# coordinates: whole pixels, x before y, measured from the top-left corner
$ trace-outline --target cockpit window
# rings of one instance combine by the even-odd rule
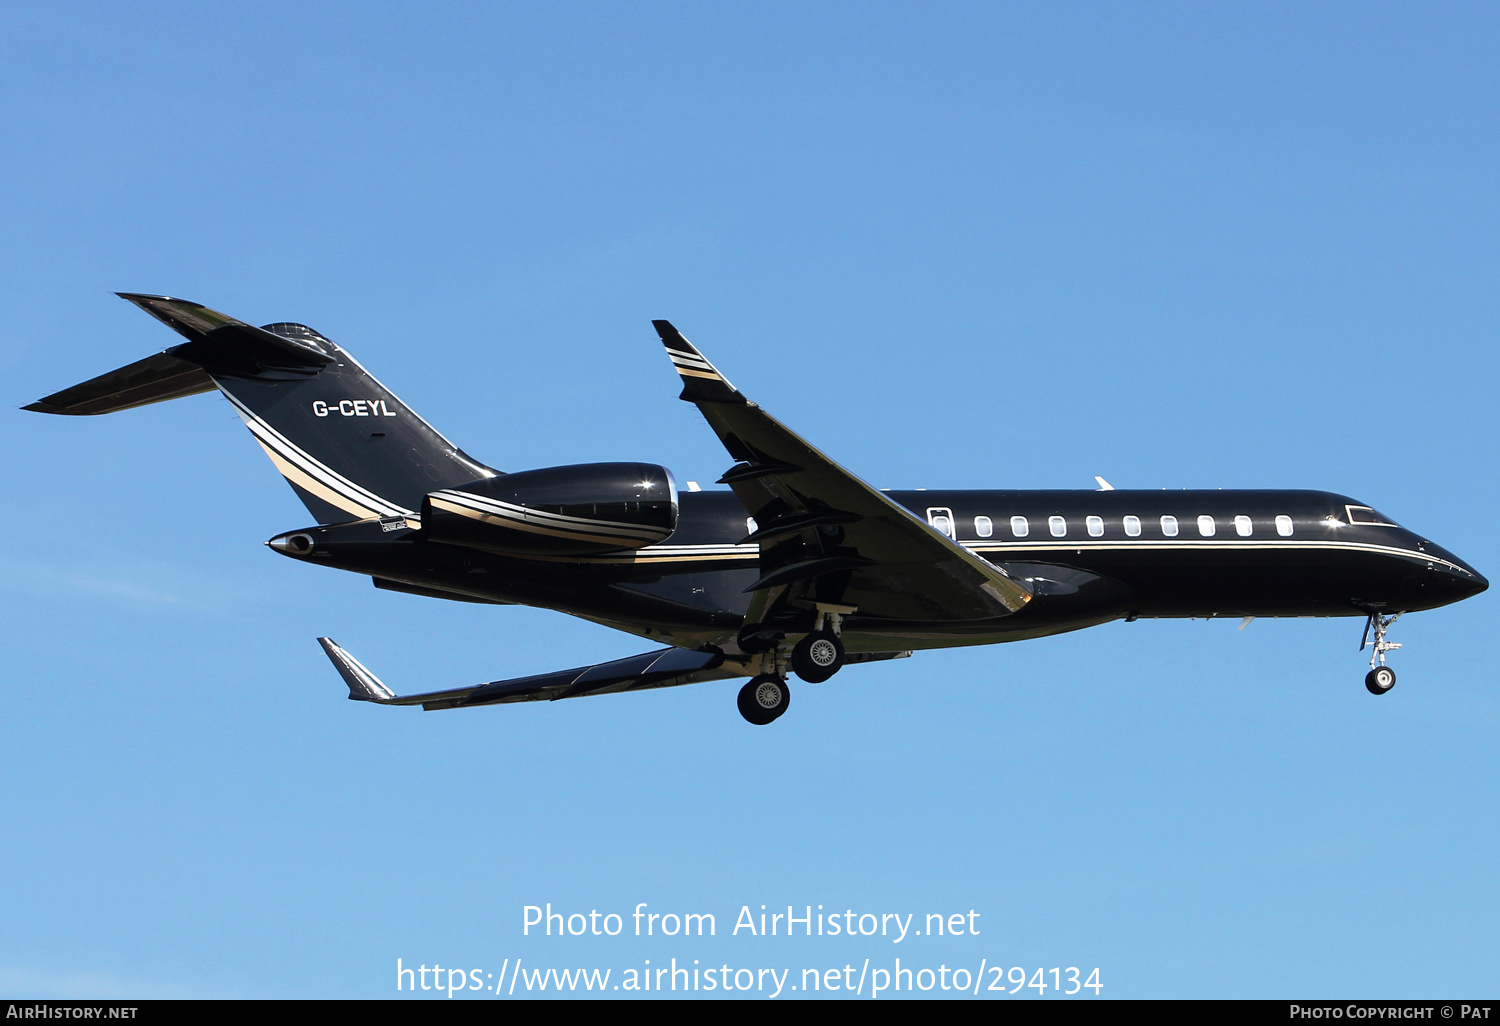
[[[1346,505],[1349,524],[1384,526],[1395,527],[1399,526],[1392,520],[1370,507],[1351,505]]]

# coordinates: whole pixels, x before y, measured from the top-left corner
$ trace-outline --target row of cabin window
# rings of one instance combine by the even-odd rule
[[[1143,530],[1142,518],[1132,515],[1123,516],[1122,524],[1125,534],[1130,537],[1140,537]],[[1251,537],[1254,525],[1248,515],[1233,516],[1232,523],[1236,534],[1241,537]],[[1015,538],[1026,538],[1030,532],[1029,520],[1023,516],[1014,516],[1010,518],[1010,530]],[[1201,515],[1197,517],[1197,530],[1202,537],[1213,537],[1218,530],[1213,516]],[[1160,531],[1166,537],[1177,537],[1180,531],[1178,517],[1165,515],[1160,518]],[[977,515],[974,519],[975,533],[981,538],[990,538],[994,532],[992,518]],[[1048,530],[1053,537],[1061,538],[1067,536],[1067,520],[1061,516],[1050,516],[1048,520]],[[1274,518],[1275,531],[1281,537],[1290,537],[1293,533],[1293,522],[1291,516],[1279,515]],[[1104,520],[1098,516],[1086,516],[1085,526],[1089,536],[1097,538],[1104,535]],[[946,517],[938,516],[933,525],[947,533]]]

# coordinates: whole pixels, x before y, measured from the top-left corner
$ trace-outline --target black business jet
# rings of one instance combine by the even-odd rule
[[[808,683],[824,682],[847,664],[901,658],[916,650],[1014,641],[1145,617],[1357,616],[1373,649],[1366,687],[1381,695],[1395,684],[1386,632],[1402,613],[1446,605],[1486,590],[1487,580],[1452,554],[1352,498],[1314,490],[1135,491],[1019,491],[877,490],[848,472],[747,399],[667,321],[653,322],[684,385],[680,398],[696,404],[735,462],[718,481],[730,490],[680,492],[665,466],[609,462],[503,473],[474,460],[423,421],[336,344],[301,323],[250,325],[196,304],[166,297],[121,293],[188,341],[24,407],[58,415],[102,414],[219,389],[320,525],[280,534],[266,544],[292,559],[371,576],[377,588],[435,598],[550,608],[641,636],[666,647],[607,663],[435,692],[399,697],[333,640],[318,639],[356,700],[437,709],[580,697],[748,676],[737,703],[747,721],[768,725],[789,708],[788,668]]]

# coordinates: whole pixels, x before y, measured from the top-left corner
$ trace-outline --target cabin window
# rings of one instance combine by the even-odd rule
[[[756,520],[752,517],[746,519],[746,528],[748,534],[753,534],[757,531],[758,527]]]
[[[1293,522],[1291,517],[1286,515],[1279,515],[1275,517],[1275,525],[1277,534],[1283,537],[1290,537],[1293,533]]]
[[[1048,521],[1050,533],[1055,537],[1064,537],[1067,531],[1066,520],[1060,516],[1051,516]]]
[[[1101,537],[1104,532],[1104,524],[1102,518],[1097,516],[1087,516],[1086,521],[1087,533],[1092,537]]]
[[[993,534],[993,523],[990,517],[984,516],[977,516],[974,520],[974,528],[977,536],[983,538],[990,538]]]
[[[1241,515],[1237,515],[1234,519],[1234,525],[1237,534],[1242,537],[1250,537],[1252,533],[1252,521],[1249,516]]]
[[[1200,515],[1197,519],[1197,524],[1200,535],[1204,537],[1213,537],[1216,529],[1213,517],[1209,515]]]
[[[1018,538],[1024,538],[1028,536],[1029,532],[1029,523],[1027,518],[1023,516],[1013,516],[1010,520],[1010,524],[1013,535]]]
[[[1178,536],[1179,530],[1178,521],[1175,516],[1167,515],[1163,515],[1160,521],[1163,535],[1167,537],[1174,537]]]
[[[956,538],[955,528],[956,522],[951,509],[946,507],[929,507],[926,511],[928,522],[933,528],[949,538]]]
[[[1128,515],[1123,518],[1123,525],[1125,533],[1130,537],[1139,537],[1142,532],[1142,524],[1139,516]]]

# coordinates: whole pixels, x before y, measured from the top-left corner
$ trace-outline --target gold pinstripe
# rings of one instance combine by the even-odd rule
[[[1057,538],[1054,542],[1004,543],[977,544],[969,542],[959,543],[974,552],[997,554],[1013,552],[1062,553],[1084,549],[1163,550],[1186,548],[1231,550],[1236,549],[1333,549],[1378,552],[1460,568],[1449,561],[1428,553],[1392,546],[1377,545],[1368,543],[1315,540],[1275,541],[1212,541],[1193,539],[1160,542],[1079,540],[1070,542]]]
[[[1363,543],[1301,540],[1282,542],[1211,542],[1185,539],[1177,542],[1079,542],[1068,544],[1044,544],[1036,543],[975,545],[971,543],[959,543],[972,552],[996,555],[1011,553],[1041,554],[1046,553],[1064,554],[1081,549],[1164,550],[1177,548],[1216,549],[1300,549],[1307,550],[1334,549],[1375,552],[1450,566],[1456,566],[1448,561],[1430,554],[1402,548]],[[706,544],[699,546],[681,546],[682,552],[665,553],[652,546],[627,554],[587,557],[531,557],[553,561],[582,561],[600,563],[657,563],[759,560],[758,551],[725,552],[723,545]],[[715,548],[721,551],[701,553],[690,550]]]
[[[644,536],[606,535],[594,534],[579,530],[565,530],[553,527],[548,527],[494,513],[486,513],[442,499],[430,497],[431,503],[434,507],[484,523],[497,525],[531,533],[570,540],[586,541],[602,544],[620,545],[635,541],[648,542],[652,536],[659,537],[661,533],[655,532]]]
[[[376,518],[383,515],[358,503],[342,493],[333,490],[284,458],[262,439],[252,433],[257,443],[262,447],[277,470],[286,478],[305,490],[337,508],[353,514],[356,519]]]

